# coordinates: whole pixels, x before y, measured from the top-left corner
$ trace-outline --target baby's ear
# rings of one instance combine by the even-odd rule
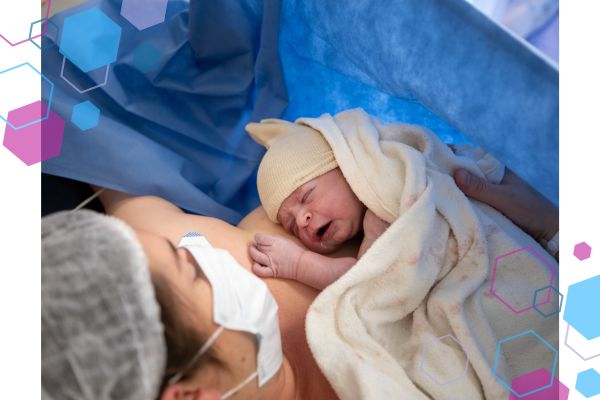
[[[255,142],[267,148],[269,148],[272,141],[283,134],[289,132],[290,125],[294,125],[293,123],[279,119],[265,119],[258,123],[250,123],[246,126],[246,130]]]

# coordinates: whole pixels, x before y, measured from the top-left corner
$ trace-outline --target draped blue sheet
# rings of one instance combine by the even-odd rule
[[[43,50],[42,72],[56,84],[52,108],[68,122],[74,104],[90,99],[102,112],[98,127],[84,132],[67,122],[61,156],[44,162],[42,171],[132,193],[159,195],[192,212],[214,216],[234,223],[258,204],[254,175],[263,151],[244,132],[245,123],[269,117],[295,118],[336,112],[359,106],[387,121],[400,120],[427,126],[448,142],[474,141],[489,150],[554,202],[558,200],[558,72],[554,65],[461,0],[400,0],[396,1],[364,0],[349,2],[314,0],[170,0],[165,22],[140,32],[119,14],[121,0],[93,0],[53,17],[53,22],[60,28],[66,16],[97,5],[123,28],[117,63],[111,65],[106,85],[81,95],[60,77],[62,57],[55,45]],[[137,46],[149,42],[162,51],[159,70],[145,74],[135,67],[132,54]],[[82,74],[71,68],[69,78],[83,88],[102,82],[102,73]],[[60,39],[50,35],[43,40],[47,46]]]

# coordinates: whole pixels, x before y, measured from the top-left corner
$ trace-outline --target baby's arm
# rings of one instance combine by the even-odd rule
[[[372,243],[391,225],[378,217],[371,211],[367,209],[365,216],[363,220],[363,224],[364,238],[361,244],[357,257],[359,258],[369,249]]]
[[[335,281],[357,262],[354,257],[333,258],[321,255],[304,249],[292,241],[280,236],[259,233],[255,235],[255,245],[250,246],[249,253],[254,262],[252,266],[254,273],[262,277],[272,277],[293,279],[320,290],[324,288]]]

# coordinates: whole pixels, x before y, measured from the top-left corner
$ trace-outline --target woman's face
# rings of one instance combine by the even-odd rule
[[[168,284],[183,306],[179,308],[183,319],[189,321],[203,343],[219,328],[213,321],[212,290],[209,282],[194,258],[186,249],[181,248],[177,249],[165,238],[141,231],[136,231],[137,236],[146,254],[152,275],[159,274]],[[257,369],[257,345],[254,336],[249,333],[225,329],[212,345],[209,350],[211,357],[197,370],[180,382],[170,385],[164,391],[160,400],[175,398],[211,399],[216,398],[241,382]],[[231,399],[244,398],[252,398],[252,393],[257,391],[257,384],[248,383]]]

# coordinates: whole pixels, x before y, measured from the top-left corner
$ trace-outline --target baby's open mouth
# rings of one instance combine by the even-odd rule
[[[325,234],[331,225],[332,221],[330,221],[328,222],[317,230],[317,236],[318,240],[322,240],[323,239]]]

